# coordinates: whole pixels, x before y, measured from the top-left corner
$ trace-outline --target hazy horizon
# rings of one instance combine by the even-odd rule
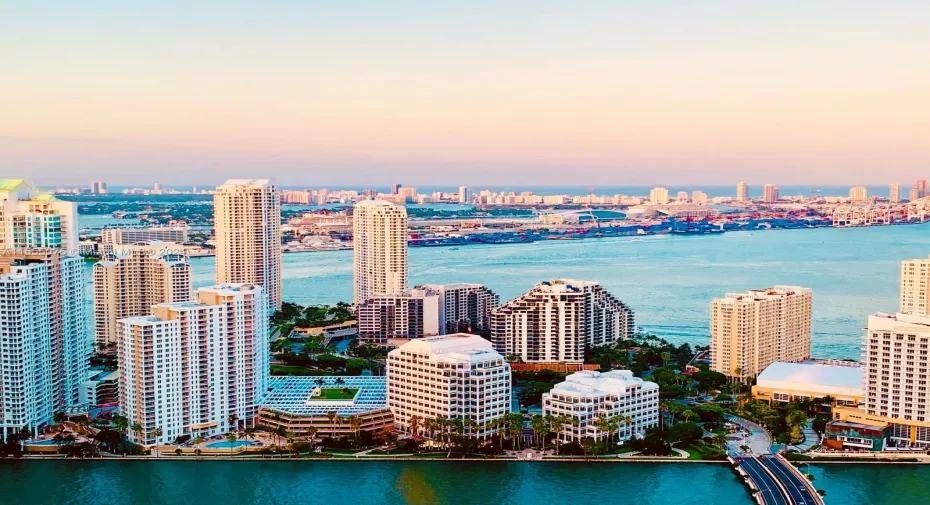
[[[930,177],[930,3],[918,1],[771,2],[662,0],[617,2],[477,1],[461,5],[410,0],[387,2],[352,0],[331,3],[177,2],[137,5],[90,0],[79,4],[56,1],[17,4],[0,9],[0,176],[29,178],[39,185],[85,185],[96,178],[117,186],[159,181],[166,185],[212,185],[229,177],[272,178],[286,185],[484,185],[495,186],[728,185],[740,181],[786,185],[881,185]]]

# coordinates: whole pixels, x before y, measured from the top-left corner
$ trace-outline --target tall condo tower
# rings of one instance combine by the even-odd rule
[[[0,252],[0,311],[4,314],[0,321],[0,355],[4,359],[0,371],[0,429],[5,440],[8,435],[25,428],[35,432],[41,425],[51,423],[52,412],[78,403],[80,383],[86,379],[90,349],[86,337],[83,296],[84,286],[84,261],[78,256],[67,256],[57,249]]]
[[[383,200],[364,200],[354,205],[353,224],[355,304],[360,305],[372,296],[378,294],[390,294],[403,290],[407,284],[407,214],[405,208]]]
[[[190,301],[192,293],[191,267],[186,256],[182,252],[183,246],[179,244],[159,242],[144,244],[116,246],[114,253],[107,254],[93,266],[95,343],[99,349],[115,348],[118,338],[118,320],[129,317],[149,315],[154,304]]]
[[[143,431],[129,435],[135,443],[145,446],[169,443],[180,436],[207,437],[236,431],[239,426],[254,424],[258,409],[268,388],[269,372],[268,311],[262,286],[248,284],[229,284],[198,289],[197,301],[153,305],[152,315],[120,319],[118,354],[120,374],[119,396],[122,411],[131,424],[139,424]]]
[[[901,264],[900,287],[900,312],[905,314],[930,315],[930,258],[904,260]]]
[[[748,195],[749,187],[747,183],[743,182],[739,182],[736,187],[736,200],[740,202],[748,201]]]
[[[214,197],[216,255],[216,280],[218,284],[233,283],[251,283],[261,285],[269,298],[272,311],[280,307],[282,299],[281,290],[281,220],[279,196],[275,186],[267,179],[231,179],[218,187]]]
[[[58,200],[51,194],[40,191],[24,179],[0,179],[0,249],[6,250],[30,248],[42,248],[61,249],[67,254],[78,255],[78,241],[77,208],[75,203]]]
[[[608,292],[597,282],[567,279],[557,279],[537,284],[532,290],[494,309],[491,318],[491,340],[498,352],[506,356],[515,356],[526,362],[563,363],[583,363],[585,348],[603,346],[632,337],[633,321],[633,312],[624,304]]]
[[[752,290],[745,293],[728,293],[725,297],[714,299],[711,305],[711,348],[712,370],[740,380],[758,375],[767,366],[776,361],[795,362],[809,359],[811,355],[811,317],[812,289],[793,286],[775,286],[767,289]]]

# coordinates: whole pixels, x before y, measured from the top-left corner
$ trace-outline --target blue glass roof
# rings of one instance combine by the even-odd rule
[[[323,377],[290,376],[286,377],[271,377],[269,381],[269,391],[262,406],[281,412],[302,415],[324,415],[331,410],[344,417],[387,408],[386,377],[357,376]],[[358,388],[359,391],[351,405],[333,406],[329,405],[323,406],[308,405],[307,401],[312,391],[317,387],[328,388]],[[336,379],[343,379],[341,384],[336,383]],[[322,378],[323,384],[317,383]]]

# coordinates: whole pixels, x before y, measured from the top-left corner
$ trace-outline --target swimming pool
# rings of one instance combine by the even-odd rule
[[[222,441],[210,443],[206,445],[207,448],[216,449],[228,449],[255,445],[255,442],[249,441],[240,440],[235,442],[230,443],[229,441]]]
[[[25,445],[42,446],[49,446],[58,445],[57,441],[53,439],[46,439],[48,440],[34,441],[29,441],[25,442]]]

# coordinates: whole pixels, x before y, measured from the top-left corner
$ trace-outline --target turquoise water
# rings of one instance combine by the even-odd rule
[[[661,464],[408,462],[370,461],[357,462],[101,461],[0,461],[0,503],[31,505],[105,503],[109,505],[149,505],[169,503],[176,505],[218,503],[225,505],[264,504],[440,504],[444,505],[475,504],[671,505],[676,504],[748,505],[755,503],[729,466],[719,465],[671,463]],[[812,468],[816,487],[827,490],[827,503],[850,505],[905,505],[930,503],[930,468],[920,466],[847,465],[820,465]]]
[[[57,441],[53,440],[54,439],[51,439],[47,440],[29,442],[26,442],[27,445],[44,446],[58,445]]]
[[[528,290],[535,282],[556,277],[571,277],[598,281],[633,308],[637,324],[675,342],[707,343],[710,299],[725,293],[780,284],[795,284],[813,288],[813,345],[815,357],[858,358],[860,341],[869,313],[897,310],[899,269],[901,259],[930,256],[930,224],[919,225],[841,229],[830,228],[726,233],[721,236],[651,236],[634,243],[630,237],[504,245],[477,245],[457,248],[411,248],[409,252],[409,276],[411,284],[449,282],[475,282],[487,285],[505,300]],[[293,253],[283,255],[284,299],[302,304],[352,301],[352,251]],[[214,258],[193,258],[195,287],[214,283]]]
[[[233,442],[225,441],[211,443],[206,445],[207,448],[216,449],[222,448],[227,449],[253,445],[253,442],[249,441],[237,441]]]

